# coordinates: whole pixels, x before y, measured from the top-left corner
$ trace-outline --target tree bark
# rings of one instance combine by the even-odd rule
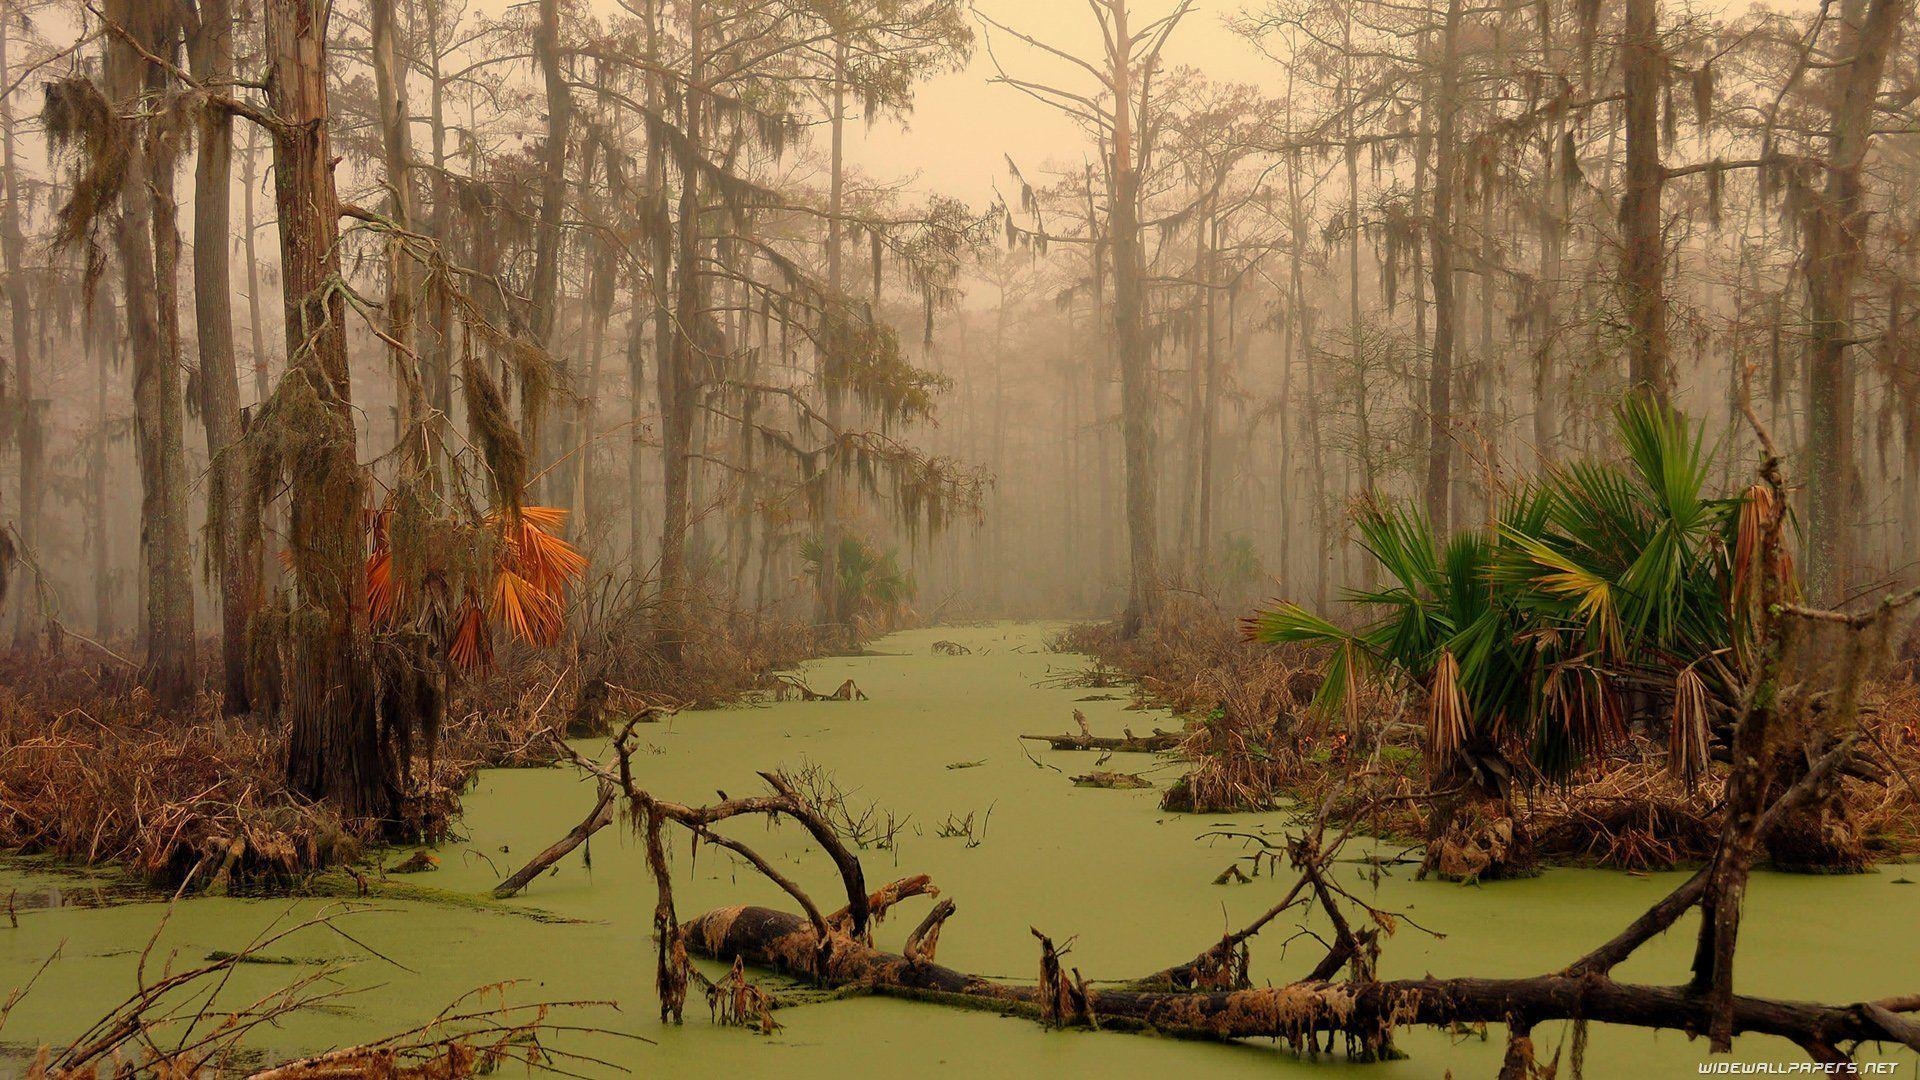
[[[1221,348],[1218,313],[1218,300],[1221,286],[1217,279],[1216,261],[1221,248],[1220,221],[1216,215],[1208,224],[1211,236],[1207,276],[1208,287],[1203,315],[1206,338],[1204,374],[1205,378],[1199,444],[1198,507],[1196,529],[1197,565],[1204,570],[1213,558],[1215,445],[1221,394]],[[1233,305],[1229,299],[1226,331],[1229,343],[1233,341]]]
[[[144,132],[128,156],[120,193],[121,212],[113,230],[123,272],[134,386],[135,444],[142,486],[141,545],[145,593],[145,684],[161,700],[181,701],[191,692],[194,649],[193,599],[189,553],[177,310],[176,279],[178,235],[174,227],[171,193],[175,153],[172,139]],[[130,42],[116,35],[107,45],[107,98],[123,113],[164,88],[166,76],[148,62]],[[147,34],[140,47],[156,55],[168,53],[179,28],[169,20],[133,10],[132,0],[118,0],[106,10],[132,34]]]
[[[846,44],[836,40],[829,111],[830,133],[830,168],[826,255],[827,259],[828,303],[840,319],[853,317],[842,295],[844,228],[843,222],[845,174],[844,155]],[[817,624],[838,633],[847,631],[849,617],[839,585],[839,555],[840,531],[838,503],[841,492],[838,463],[831,463],[823,480],[820,509],[821,551],[816,580]],[[836,432],[842,425],[844,389],[830,372],[823,372],[825,416]],[[823,363],[829,370],[839,364],[835,358],[823,357]]]
[[[15,404],[15,432],[19,456],[19,495],[16,528],[30,555],[41,557],[36,549],[42,490],[43,442],[39,412],[34,401],[34,371],[30,330],[32,317],[22,257],[26,241],[20,227],[20,188],[15,156],[15,127],[11,96],[0,92],[0,165],[6,198],[0,210],[0,256],[4,259],[5,291],[9,311]],[[10,83],[13,77],[8,47],[12,18],[0,19],[0,80]],[[0,407],[5,405],[5,367],[0,364]]]
[[[212,477],[208,509],[216,550],[221,616],[223,709],[231,716],[250,709],[247,681],[247,627],[256,607],[255,556],[258,528],[249,518],[245,470],[240,451],[241,423],[231,310],[230,232],[233,133],[231,114],[219,105],[207,104],[201,108],[195,182],[194,237],[194,275],[196,326],[200,356],[199,403]],[[220,88],[233,79],[233,16],[229,0],[200,0],[190,51],[194,77],[204,85]]]
[[[403,239],[396,235],[387,239],[388,292],[386,306],[389,359],[396,378],[401,408],[401,437],[404,441],[399,457],[403,476],[423,476],[432,457],[428,452],[431,433],[422,428],[429,411],[416,346],[417,271]],[[383,162],[389,194],[389,216],[400,231],[412,230],[418,217],[412,182],[411,112],[407,90],[407,71],[399,54],[394,2],[377,2],[371,5],[371,39]]]
[[[561,226],[566,191],[565,164],[571,132],[572,102],[560,58],[559,0],[539,0],[539,21],[533,47],[543,77],[547,115],[546,143],[542,165],[541,201],[534,242],[535,259],[531,287],[531,335],[536,345],[552,353],[558,316],[560,269],[563,253]],[[553,469],[548,479],[549,502],[560,506],[571,500],[564,490],[565,470]],[[568,394],[576,393],[568,363],[556,358],[555,384]],[[540,439],[535,418],[529,416],[528,440],[531,459],[547,465],[552,463],[539,455]],[[551,445],[557,449],[573,445],[565,429],[571,427],[571,408],[558,409],[562,430]]]
[[[592,835],[613,822],[615,816],[614,805],[617,789],[612,783],[603,781],[594,807],[583,820],[559,840],[550,845],[493,890],[495,899],[507,899],[520,893],[537,877],[590,839]]]
[[[1051,1022],[1213,1039],[1278,1038],[1300,1047],[1316,1034],[1346,1035],[1362,1046],[1399,1026],[1532,1022],[1568,1019],[1692,1033],[1706,1028],[1707,1004],[1684,987],[1649,986],[1561,974],[1505,979],[1482,978],[1310,981],[1242,990],[1178,991],[1085,988],[1083,1015],[1062,1017],[1048,1005],[1044,986],[1014,985],[885,952],[837,935],[823,973],[807,966],[817,954],[815,933],[807,917],[755,906],[706,912],[683,925],[690,953],[724,962],[739,958],[748,964],[837,987],[859,985],[876,994],[1001,1011]],[[1866,1003],[1842,1006],[1741,996],[1734,999],[1734,1032],[1775,1035],[1803,1045],[1835,1046],[1849,1041],[1893,1041],[1920,1046],[1920,1027],[1880,1005]]]
[[[1128,603],[1122,618],[1123,634],[1136,636],[1158,608],[1160,587],[1157,557],[1157,511],[1154,473],[1155,412],[1152,361],[1146,330],[1146,268],[1139,221],[1141,191],[1134,124],[1135,96],[1127,0],[1104,0],[1113,24],[1107,64],[1113,90],[1113,127],[1109,221],[1112,237],[1115,290],[1113,311],[1122,382],[1122,424],[1130,566]]]
[[[428,117],[433,169],[430,184],[432,204],[432,232],[440,251],[450,256],[453,250],[453,222],[452,191],[447,170],[447,129],[445,111],[446,80],[441,69],[443,46],[441,39],[443,0],[426,0],[425,11],[429,100]],[[427,359],[427,392],[430,405],[444,415],[451,415],[454,322],[451,291],[446,283],[435,278],[422,330],[422,350]]]
[[[672,289],[672,229],[666,182],[667,159],[665,141],[650,134],[647,142],[645,172],[646,203],[641,212],[653,218],[645,253],[648,261],[646,309],[640,307],[639,277],[636,273],[634,320],[642,320],[642,310],[649,311],[657,396],[667,366],[672,362],[673,340]],[[638,345],[639,328],[635,326],[629,356],[632,382],[630,418],[634,425],[629,448],[632,546],[634,565],[642,565],[640,554],[645,525],[644,474],[645,455],[640,423],[644,413],[640,403],[645,355]],[[661,53],[661,0],[647,0],[645,24],[646,48],[649,61],[656,64]],[[660,116],[663,95],[659,74],[651,70],[644,76],[648,111]],[[664,413],[665,400],[658,401]]]
[[[1829,145],[1825,187],[1805,212],[1803,269],[1809,303],[1807,445],[1810,458],[1808,482],[1808,593],[1813,602],[1836,607],[1847,599],[1852,577],[1852,512],[1857,504],[1853,306],[1855,286],[1862,264],[1867,223],[1862,172],[1872,142],[1875,102],[1911,0],[1851,0],[1842,7],[1840,30],[1849,62],[1837,66],[1831,91]]]
[[[677,662],[686,630],[689,590],[686,551],[691,512],[691,456],[697,389],[695,384],[705,343],[703,330],[706,314],[700,260],[700,182],[695,156],[702,153],[702,116],[704,105],[696,91],[682,96],[684,118],[678,217],[675,228],[674,306],[669,357],[656,371],[662,419],[663,518],[661,532],[659,626],[662,653]],[[703,3],[693,0],[688,7],[689,37],[688,86],[696,86],[704,73]]]
[[[1451,528],[1452,445],[1454,437],[1452,413],[1453,377],[1457,315],[1454,280],[1454,195],[1458,163],[1455,142],[1459,101],[1459,46],[1462,0],[1450,0],[1444,25],[1439,93],[1436,108],[1435,168],[1432,215],[1429,232],[1435,313],[1433,345],[1428,382],[1428,459],[1425,505],[1432,526],[1442,536]]]
[[[288,368],[273,405],[301,452],[286,464],[292,473],[290,544],[298,598],[287,643],[285,707],[292,721],[286,772],[293,788],[310,797],[328,799],[349,815],[388,818],[396,807],[398,768],[379,729],[372,686],[362,523],[367,482],[357,459],[339,248],[340,203],[334,181],[326,75],[328,3],[324,0],[267,0],[264,16],[269,102],[281,123],[274,128],[276,206],[279,212]]]
[[[1666,268],[1661,216],[1662,192],[1666,176],[1660,157],[1659,111],[1664,85],[1656,0],[1627,0],[1622,48],[1626,154],[1625,187],[1620,207],[1621,239],[1621,285],[1628,318],[1629,383],[1635,391],[1647,392],[1663,404],[1669,397],[1669,345],[1666,325],[1667,305],[1663,287]]]
[[[94,430],[88,464],[89,514],[89,541],[93,581],[94,627],[96,637],[105,641],[115,624],[112,608],[111,540],[109,501],[112,443],[108,436],[108,387],[111,370],[120,367],[122,334],[117,309],[111,297],[103,294],[92,299],[93,312],[86,334],[94,361]]]

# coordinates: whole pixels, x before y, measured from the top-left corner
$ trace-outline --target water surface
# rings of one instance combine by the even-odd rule
[[[1068,730],[1076,706],[1101,734],[1168,724],[1165,716],[1126,710],[1126,700],[1079,700],[1110,692],[1041,685],[1085,661],[1045,652],[1047,625],[1006,624],[903,632],[874,643],[869,655],[817,661],[804,674],[820,690],[853,677],[871,701],[777,704],[688,714],[643,730],[642,782],[663,797],[691,803],[760,791],[756,770],[818,764],[861,804],[872,802],[899,821],[893,848],[862,853],[869,885],[924,871],[959,905],[939,944],[943,964],[983,974],[1030,980],[1039,963],[1029,926],[1073,942],[1069,961],[1093,980],[1137,976],[1183,960],[1270,905],[1289,882],[1263,875],[1247,886],[1210,884],[1244,849],[1203,833],[1284,829],[1285,815],[1189,816],[1160,813],[1157,792],[1078,789],[1067,777],[1094,767],[1095,755],[1021,751],[1017,734]],[[385,899],[340,921],[354,941],[314,928],[274,950],[285,959],[351,959],[336,999],[254,1039],[264,1058],[311,1052],[415,1025],[473,987],[514,979],[513,1000],[615,999],[621,1008],[576,1017],[645,1040],[579,1036],[563,1045],[645,1074],[846,1078],[936,1068],[945,1076],[1165,1075],[1203,1069],[1210,1076],[1352,1075],[1386,1078],[1494,1075],[1504,1034],[1401,1033],[1407,1060],[1370,1066],[1296,1058],[1283,1048],[1043,1030],[1026,1020],[905,1002],[857,998],[784,1009],[773,1037],[712,1026],[696,990],[682,1028],[658,1024],[649,930],[654,895],[636,838],[619,825],[592,841],[590,869],[578,852],[501,910]],[[1378,882],[1377,901],[1447,935],[1436,940],[1406,928],[1386,942],[1382,974],[1520,976],[1555,969],[1615,932],[1679,879],[1561,869],[1532,880],[1471,887],[1413,880],[1405,867]],[[1758,876],[1752,890],[1737,979],[1743,992],[1846,1002],[1920,989],[1919,867],[1898,866],[1855,877]],[[136,965],[168,909],[158,901],[97,906],[70,901],[101,886],[38,870],[8,870],[0,890],[18,890],[18,928],[0,922],[0,989],[22,985],[56,948],[61,954],[14,1010],[0,1038],[14,1048],[67,1041],[134,990]],[[440,848],[441,870],[403,880],[476,896],[577,822],[592,805],[594,788],[569,769],[490,771],[466,800],[465,839]],[[149,969],[198,963],[214,950],[237,950],[266,925],[339,907],[332,901],[195,899],[176,905],[149,954]],[[1595,1030],[1587,1061],[1590,1077],[1693,1076],[1706,1047],[1681,1035]],[[674,850],[681,917],[732,902],[784,903],[784,896],[715,848],[690,859],[683,838]],[[827,907],[835,907],[833,874],[796,828],[738,819],[728,830],[784,864]],[[1254,979],[1284,981],[1311,967],[1319,947],[1284,919],[1254,943]],[[1620,970],[1622,978],[1680,982],[1690,955],[1691,919]],[[230,1001],[262,996],[308,968],[244,965],[226,990]],[[926,908],[916,900],[878,929],[878,944],[895,950]],[[1738,1046],[1743,1061],[1799,1060],[1792,1045],[1749,1037]],[[1175,774],[1148,756],[1118,755],[1105,767],[1147,771],[1163,787]],[[937,833],[972,813],[978,844]],[[1565,1037],[1559,1025],[1535,1033],[1546,1055]],[[1375,887],[1365,867],[1345,864],[1356,891]],[[937,640],[962,642],[972,655],[934,655]],[[1885,1051],[1908,1075],[1915,1055]]]

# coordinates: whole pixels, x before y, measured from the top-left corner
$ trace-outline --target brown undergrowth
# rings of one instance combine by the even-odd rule
[[[1144,698],[1173,710],[1187,721],[1186,737],[1176,751],[1188,769],[1163,795],[1165,809],[1199,813],[1329,804],[1336,820],[1353,821],[1372,835],[1418,843],[1428,838],[1436,801],[1423,767],[1422,728],[1414,698],[1363,682],[1342,716],[1324,716],[1311,706],[1327,657],[1311,648],[1266,646],[1244,640],[1233,616],[1197,598],[1172,599],[1135,639],[1123,639],[1114,623],[1073,625],[1052,643],[1057,651],[1086,654],[1137,683]],[[1591,865],[1643,871],[1698,864],[1709,858],[1720,828],[1724,764],[1718,764],[1691,789],[1667,770],[1665,738],[1639,734],[1610,757],[1594,762],[1558,784],[1535,778],[1512,795],[1512,819],[1494,820],[1473,809],[1445,829],[1437,867],[1444,876],[1473,878],[1482,864],[1498,865],[1515,829],[1534,859],[1565,865]],[[1920,687],[1907,673],[1880,686],[1877,705],[1863,718],[1868,736],[1844,786],[1847,805],[1868,852],[1878,858],[1906,858],[1920,853]]]
[[[353,862],[378,843],[428,843],[447,836],[458,818],[461,797],[479,768],[551,765],[555,733],[594,734],[641,710],[714,705],[771,689],[768,673],[810,656],[815,642],[803,626],[742,618],[688,636],[676,662],[666,659],[653,634],[623,636],[614,628],[580,634],[567,649],[502,648],[489,672],[459,678],[448,692],[445,718],[426,740],[415,740],[398,822],[353,821],[292,791],[285,781],[286,728],[252,716],[223,717],[217,693],[203,692],[184,706],[164,706],[141,686],[136,672],[116,654],[74,641],[57,650],[0,654],[0,849],[85,866],[117,866],[149,884],[195,892],[292,888],[319,871]],[[210,667],[198,685],[219,685]]]
[[[562,691],[568,706],[567,732],[575,736],[605,735],[616,729],[623,718],[646,708],[700,709],[718,707],[779,691],[778,674],[826,652],[832,643],[807,624],[771,613],[730,609],[717,595],[704,595],[694,607],[712,613],[703,623],[672,631],[657,629],[651,605],[632,604],[596,619],[591,628],[577,636],[570,655],[557,660],[551,653],[540,661],[549,668],[565,667],[571,684]],[[499,677],[511,685],[524,685],[525,677],[503,671]]]
[[[247,884],[289,884],[312,871],[354,859],[377,837],[375,831],[292,794],[282,779],[286,733],[277,725],[220,716],[217,699],[205,697],[182,709],[163,708],[121,665],[101,663],[88,655],[45,654],[6,656],[0,663],[0,844],[19,853],[52,855],[68,863],[89,866],[116,865],[152,884],[217,892]]]

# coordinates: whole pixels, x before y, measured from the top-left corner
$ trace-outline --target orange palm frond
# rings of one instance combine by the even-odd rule
[[[587,559],[567,541],[528,522],[523,522],[514,550],[517,557],[519,572],[548,594],[557,596],[583,576],[587,565]]]
[[[562,508],[539,506],[522,506],[519,516],[523,522],[531,522],[540,528],[549,532],[556,532],[563,527],[569,512]]]
[[[399,587],[394,578],[392,553],[390,549],[382,547],[369,556],[366,566],[368,606],[370,616],[376,624],[391,625],[395,618],[399,604]]]
[[[449,653],[450,660],[460,669],[471,670],[485,666],[492,660],[491,640],[485,625],[485,614],[477,603],[468,602],[460,614],[457,629]]]
[[[542,647],[556,642],[564,629],[563,609],[560,601],[520,575],[508,569],[503,569],[496,575],[490,614],[519,639]]]

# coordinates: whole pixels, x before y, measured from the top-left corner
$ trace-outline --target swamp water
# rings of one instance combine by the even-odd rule
[[[819,689],[853,678],[872,700],[783,704],[687,714],[642,730],[637,768],[648,789],[687,804],[760,791],[756,770],[820,765],[859,807],[871,803],[903,822],[892,849],[861,852],[869,885],[925,871],[959,907],[941,937],[939,961],[964,971],[1031,980],[1039,957],[1029,926],[1073,943],[1067,961],[1093,980],[1138,976],[1184,960],[1274,902],[1290,878],[1214,886],[1211,881],[1246,851],[1240,842],[1199,838],[1216,827],[1279,833],[1286,815],[1189,816],[1161,813],[1157,792],[1081,789],[1067,777],[1092,769],[1098,756],[1034,750],[1030,762],[1015,736],[1069,730],[1077,706],[1100,734],[1149,730],[1164,717],[1126,710],[1125,692],[1044,686],[1083,661],[1045,652],[1049,626],[1011,624],[903,632],[875,643],[868,655],[819,661],[804,674]],[[1505,1036],[1402,1031],[1406,1060],[1376,1065],[1301,1059],[1268,1044],[1222,1045],[1089,1032],[1047,1032],[1028,1020],[900,1001],[857,997],[782,1009],[774,1036],[710,1024],[699,989],[690,993],[685,1027],[662,1028],[653,995],[652,888],[637,839],[620,823],[593,839],[590,870],[578,851],[509,905],[376,900],[338,921],[354,941],[315,927],[272,949],[282,959],[354,961],[337,985],[351,992],[253,1037],[266,1059],[358,1042],[419,1024],[474,987],[515,979],[509,1001],[614,1000],[620,1007],[558,1017],[645,1039],[579,1034],[556,1043],[645,1075],[742,1077],[1195,1075],[1240,1076],[1492,1077]],[[1477,887],[1413,880],[1407,866],[1381,879],[1375,901],[1447,936],[1435,940],[1406,925],[1384,943],[1383,975],[1530,975],[1561,966],[1620,928],[1680,879],[1570,870]],[[1919,867],[1895,866],[1857,877],[1757,876],[1750,897],[1738,968],[1744,992],[1848,1002],[1920,989]],[[60,952],[6,1021],[0,1071],[21,1068],[20,1050],[68,1040],[134,991],[136,966],[167,909],[157,902],[92,905],[87,881],[19,868],[0,874],[0,887],[17,895],[18,928],[0,922],[0,995],[25,983],[56,948]],[[476,897],[583,818],[595,792],[570,769],[490,771],[465,801],[464,840],[439,848],[440,870],[395,880]],[[194,899],[178,905],[160,931],[147,965],[193,966],[217,950],[239,951],[268,924],[342,908],[336,901]],[[791,902],[724,851],[705,846],[689,861],[684,835],[671,834],[681,918],[724,904]],[[1681,1036],[1594,1028],[1586,1074],[1596,1078],[1694,1075],[1706,1045]],[[837,882],[794,825],[769,833],[758,818],[728,824],[831,908]],[[1253,978],[1281,981],[1310,967],[1319,950],[1286,916],[1254,941]],[[1690,953],[1692,918],[1619,971],[1628,980],[1680,982]],[[238,967],[223,1000],[253,1001],[312,969],[282,963]],[[895,951],[929,903],[912,900],[877,931],[877,945]],[[1736,1045],[1742,1061],[1799,1061],[1789,1044],[1748,1036]],[[1176,773],[1148,756],[1117,755],[1106,768],[1146,771],[1162,788]],[[1535,1031],[1544,1059],[1567,1037],[1564,1024]],[[1361,896],[1373,888],[1366,866],[1341,864]],[[938,833],[972,814],[974,841]],[[934,655],[937,640],[959,641],[972,655]],[[1910,1076],[1915,1056],[1882,1051]]]

